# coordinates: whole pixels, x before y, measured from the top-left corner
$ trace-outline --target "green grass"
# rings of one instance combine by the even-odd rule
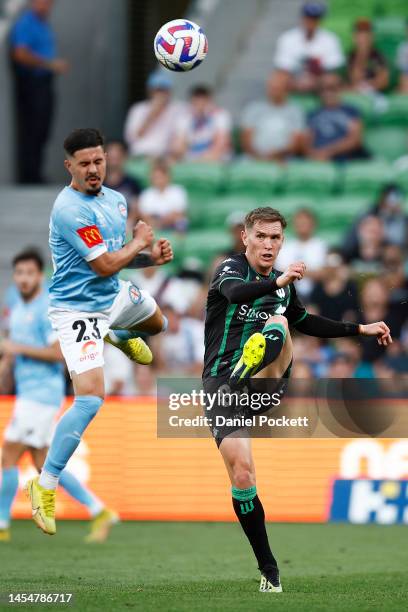
[[[75,599],[74,605],[66,608],[84,611],[101,611],[132,610],[169,612],[214,610],[223,612],[276,610],[288,612],[323,611],[387,611],[407,610],[408,574],[407,527],[399,526],[388,527],[337,525],[269,524],[270,540],[280,563],[284,591],[282,595],[262,594],[258,592],[258,574],[252,554],[237,524],[207,523],[124,523],[116,527],[107,543],[92,546],[82,544],[82,538],[86,532],[86,524],[79,522],[59,522],[56,537],[48,537],[39,532],[31,522],[13,522],[13,542],[0,545],[0,592],[73,592]],[[65,609],[63,605],[0,606],[1,610]]]

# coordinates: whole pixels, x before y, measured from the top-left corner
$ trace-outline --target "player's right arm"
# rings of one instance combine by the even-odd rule
[[[152,246],[154,236],[152,228],[140,220],[136,225],[133,231],[133,238],[125,245],[117,251],[110,252],[106,251],[88,263],[91,267],[99,276],[106,277],[114,275],[124,268],[142,251],[146,248]]]
[[[224,261],[221,265],[216,274],[215,281],[221,294],[232,304],[244,303],[265,296],[290,283],[303,277],[305,270],[305,266],[303,262],[298,262],[290,265],[284,273],[276,278],[268,280],[250,281],[246,281],[242,272],[238,267],[225,265],[228,261]]]
[[[154,239],[152,228],[143,222],[137,223],[133,231],[133,239],[116,251],[109,252],[106,246],[93,214],[89,209],[82,207],[73,210],[67,207],[55,213],[51,221],[52,226],[56,228],[63,239],[86,261],[96,274],[103,277],[112,276],[124,268],[144,249],[151,246]]]

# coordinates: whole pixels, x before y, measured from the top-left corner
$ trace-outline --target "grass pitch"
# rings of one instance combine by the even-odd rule
[[[284,593],[280,595],[258,593],[259,574],[249,546],[238,524],[208,523],[123,523],[114,529],[108,542],[100,545],[86,545],[81,542],[88,526],[81,522],[58,522],[58,534],[53,537],[44,536],[31,522],[13,522],[11,543],[0,543],[0,590],[4,603],[4,595],[9,592],[73,592],[75,601],[69,605],[0,605],[0,610],[75,609],[83,611],[101,611],[132,610],[170,612],[221,611],[226,612],[275,610],[288,612],[297,611],[387,611],[407,610],[408,566],[407,527],[399,526],[388,527],[337,525],[270,524],[268,529],[272,545],[280,564]]]

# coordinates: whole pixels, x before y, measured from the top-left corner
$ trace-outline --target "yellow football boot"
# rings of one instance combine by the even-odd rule
[[[120,350],[131,360],[144,365],[149,365],[153,360],[153,355],[150,349],[141,337],[116,342],[107,335],[104,339],[107,342]]]
[[[112,526],[116,524],[120,521],[118,514],[113,511],[109,509],[104,509],[94,517],[91,523],[91,529],[89,534],[85,537],[84,541],[88,543],[97,543],[104,542],[107,538],[110,532]]]
[[[55,504],[56,494],[55,490],[46,489],[39,484],[39,477],[37,477],[28,481],[25,487],[26,494],[30,498],[32,509],[32,518],[39,528],[46,534],[53,535],[56,533],[55,515]]]
[[[243,346],[243,350],[239,360],[235,366],[230,378],[230,383],[235,384],[250,377],[255,371],[264,358],[266,345],[265,337],[261,333],[257,332],[252,334]]]

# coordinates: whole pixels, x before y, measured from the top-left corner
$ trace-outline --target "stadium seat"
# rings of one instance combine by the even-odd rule
[[[300,107],[305,114],[307,114],[312,111],[316,109],[319,105],[319,100],[317,96],[311,95],[294,95],[290,97],[290,101]]]
[[[386,161],[378,160],[368,160],[366,161],[357,161],[346,164],[343,169],[343,186],[345,194],[359,194],[364,195],[369,198],[376,194],[384,184],[392,180],[393,176],[393,172],[391,167]]]
[[[248,196],[242,196],[238,194],[236,195],[230,195],[213,199],[208,199],[201,212],[201,219],[199,224],[195,223],[194,227],[205,228],[225,228],[226,220],[229,214],[240,211],[247,213],[252,209],[265,203],[254,195],[252,197]]]
[[[360,113],[364,122],[369,124],[375,120],[375,109],[373,100],[372,96],[359,93],[355,92],[347,92],[342,95],[342,102],[354,106]]]
[[[396,93],[388,95],[383,105],[376,116],[376,122],[382,125],[408,126],[408,96],[406,95]]]
[[[320,203],[320,198],[316,201],[316,198],[305,195],[305,196],[299,193],[298,195],[279,195],[271,201],[271,205],[279,210],[283,215],[289,219],[291,219],[294,213],[301,208],[308,208],[315,211],[317,201]]]
[[[332,193],[337,184],[337,172],[334,164],[325,162],[305,161],[293,161],[288,164],[286,170],[284,177],[284,185],[286,192],[290,194],[297,193],[311,196],[322,195]]]
[[[369,198],[362,196],[351,196],[344,196],[328,199],[322,201],[319,209],[316,213],[318,220],[318,235],[321,232],[340,232],[342,235],[358,217],[370,207],[371,203]]]
[[[183,254],[183,258],[188,257],[194,257],[200,259],[206,266],[210,263],[214,257],[221,253],[226,251],[230,247],[231,239],[227,231],[223,227],[218,230],[212,229],[198,231],[198,230],[188,232],[182,240],[183,242],[182,250]]]
[[[183,185],[188,191],[191,194],[211,193],[212,194],[219,193],[224,182],[225,170],[223,164],[217,163],[203,163],[183,162],[177,164],[173,167],[172,174],[174,183]]]
[[[408,197],[408,159],[402,164],[398,164],[395,170],[394,179],[396,183],[400,185],[403,190]],[[405,200],[405,209],[408,214],[408,200]]]
[[[391,127],[373,127],[366,130],[365,137],[365,143],[369,151],[376,157],[381,157],[389,161],[393,161],[405,154],[408,154],[408,128],[389,126]]]
[[[282,185],[282,181],[283,173],[280,165],[269,162],[246,160],[242,160],[230,165],[226,185],[227,192],[231,193],[248,194],[252,196],[256,194],[263,197],[267,197],[280,189]]]
[[[131,177],[138,180],[144,186],[142,187],[147,187],[149,182],[149,176],[151,164],[148,160],[139,158],[129,158],[126,164],[126,173]]]

